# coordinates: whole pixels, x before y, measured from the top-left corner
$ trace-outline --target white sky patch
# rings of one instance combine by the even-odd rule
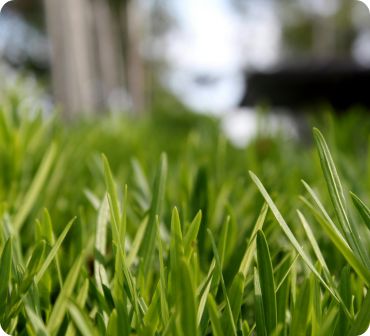
[[[5,4],[11,1],[12,0],[0,0],[0,13]]]
[[[370,0],[357,0],[363,3],[367,8],[370,12]]]
[[[168,35],[166,41],[166,56],[170,69],[164,78],[166,83],[177,94],[191,107],[196,110],[220,114],[224,113],[238,105],[244,91],[244,71],[246,67],[263,68],[272,64],[278,59],[280,42],[280,24],[273,8],[272,2],[264,0],[254,2],[244,18],[234,12],[226,0],[175,0],[169,3],[171,6],[170,10],[178,21],[178,28]],[[211,81],[201,84],[195,80],[199,77],[208,77]]]

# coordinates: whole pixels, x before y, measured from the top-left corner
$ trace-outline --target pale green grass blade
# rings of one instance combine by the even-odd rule
[[[63,321],[67,308],[69,299],[73,291],[77,281],[80,274],[80,270],[82,266],[85,256],[81,255],[76,261],[71,268],[69,272],[62,288],[54,305],[49,318],[47,322],[47,329],[50,334],[53,334],[58,332],[60,326]]]
[[[0,317],[4,312],[6,308],[5,304],[7,300],[9,289],[9,283],[11,278],[12,264],[12,238],[9,238],[6,242],[1,255],[0,264],[1,275],[0,276],[0,300],[3,304],[0,305]]]
[[[75,302],[78,306],[79,307],[84,308],[88,297],[89,291],[89,280],[87,279],[86,278],[78,294]],[[65,336],[75,336],[76,334],[76,330],[74,324],[70,322],[66,331]]]
[[[256,243],[255,238],[258,231],[259,230],[261,230],[265,221],[268,210],[268,206],[267,203],[264,203],[252,232],[251,236],[249,240],[247,248],[239,268],[239,272],[242,272],[245,278],[251,266],[256,247]]]
[[[217,305],[211,293],[209,293],[207,297],[207,305],[211,323],[212,330],[212,334],[215,336],[223,336],[224,334],[221,325],[221,316],[218,310]]]
[[[368,228],[370,231],[370,210],[365,204],[358,196],[351,192],[350,193],[352,200],[358,211]]]
[[[284,275],[283,275],[281,279],[276,286],[275,293],[277,293],[284,283],[285,281],[288,277],[290,273],[295,265],[295,264],[299,257],[299,254],[297,254],[292,261]]]
[[[318,129],[314,128],[314,136],[319,154],[321,165],[328,188],[330,197],[334,207],[336,215],[347,240],[347,241],[356,254],[360,257],[363,263],[370,269],[370,261],[365,248],[360,239],[356,226],[350,223],[346,208],[346,203],[341,183],[328,147],[323,136]]]
[[[105,181],[109,197],[109,199],[111,207],[112,216],[111,220],[114,221],[118,232],[118,226],[121,221],[120,210],[119,206],[118,195],[114,181],[107,157],[103,154],[102,153],[102,158],[104,167]],[[114,235],[118,233],[117,232],[113,232],[114,236],[114,240],[118,242],[118,236]]]
[[[318,334],[321,328],[322,322],[323,313],[322,308],[322,302],[321,295],[320,284],[316,277],[314,277],[312,273],[309,278],[310,282],[310,286],[311,298],[312,303],[310,309],[311,307],[311,335],[314,336]]]
[[[57,146],[54,144],[52,144],[46,153],[34,178],[29,188],[22,201],[22,205],[14,217],[13,222],[14,227],[16,231],[20,231],[25,220],[29,214],[37,199],[42,189],[49,174],[57,153]]]
[[[49,266],[56,256],[61,245],[75,220],[75,218],[73,218],[66,226],[56,241],[42,265],[35,277],[35,282],[37,283],[39,282]]]
[[[300,220],[308,238],[310,243],[317,258],[322,268],[326,277],[326,280],[330,282],[331,277],[330,272],[324,258],[322,254],[319,246],[311,229],[311,228],[303,214],[298,210],[297,209],[297,213]]]
[[[325,336],[332,335],[335,328],[336,321],[338,318],[338,307],[336,306],[332,306],[328,313],[325,316],[324,321],[320,328],[315,336]],[[344,335],[343,331],[341,335]]]
[[[172,210],[171,223],[171,230],[170,253],[170,268],[171,272],[170,277],[170,281],[171,281],[170,285],[172,295],[176,296],[179,289],[178,287],[180,283],[178,281],[179,274],[180,268],[180,261],[184,254],[183,247],[183,241],[180,221],[178,211],[176,207]]]
[[[232,335],[236,335],[237,333],[235,324],[229,299],[224,279],[222,272],[222,268],[220,259],[216,245],[212,232],[208,229],[207,230],[207,231],[211,240],[214,256],[216,263],[216,268],[218,272],[220,278],[221,286],[224,297],[226,304],[226,310],[227,317],[231,326],[232,332],[231,336]]]
[[[369,327],[370,325],[370,292],[368,288],[366,296],[362,303],[362,305],[358,313],[357,314],[354,322],[349,333],[350,336],[355,336],[363,334]]]
[[[95,239],[95,247],[96,251],[98,251],[100,255],[104,257],[106,255],[107,235],[107,230],[109,219],[110,214],[109,209],[109,205],[107,195],[105,195],[101,203],[98,214],[96,230]],[[94,272],[95,280],[98,288],[102,293],[103,289],[103,285],[109,287],[108,276],[105,268],[95,257],[94,264]]]
[[[254,292],[255,312],[256,328],[258,336],[268,336],[266,329],[266,325],[264,312],[264,308],[262,296],[261,286],[259,277],[258,272],[256,268],[254,268]]]
[[[134,159],[131,162],[132,167],[134,175],[134,179],[141,194],[142,193],[145,197],[145,198],[150,200],[151,191],[150,190],[149,184],[146,178],[142,168],[138,160]]]
[[[180,292],[177,294],[179,299],[178,304],[182,316],[180,316],[182,328],[184,335],[198,335],[197,320],[197,307],[195,291],[192,281],[191,276],[191,272],[188,264],[183,257],[179,262],[178,279]]]
[[[300,336],[305,336],[308,323],[309,319],[310,319],[311,299],[310,286],[309,279],[306,279],[300,289],[297,298],[292,316],[292,319],[290,333],[291,335]]]
[[[257,242],[257,259],[259,278],[261,289],[262,299],[264,311],[265,323],[266,330],[268,335],[272,335],[274,333],[277,326],[277,310],[276,305],[275,284],[273,275],[273,271],[270,253],[265,236],[262,231],[258,231],[256,240]]]
[[[126,263],[128,268],[134,263],[138,256],[138,253],[143,240],[147,225],[148,221],[148,217],[146,216],[142,221],[139,226],[136,233],[135,237],[133,241],[127,257]]]
[[[165,154],[162,154],[161,156],[159,168],[158,168],[154,182],[153,193],[151,205],[149,215],[148,223],[142,244],[139,253],[142,258],[142,263],[141,267],[143,271],[144,276],[147,275],[153,259],[155,247],[156,237],[156,215],[161,216],[161,210],[165,192],[165,186],[166,182],[168,165],[167,162],[167,158]]]
[[[245,281],[244,275],[242,273],[238,273],[234,278],[229,291],[228,294],[231,308],[235,325],[237,325],[237,324],[243,301],[243,297]],[[232,330],[230,324],[226,323],[226,318],[225,321],[225,334],[228,335],[232,333]]]
[[[317,277],[334,298],[335,300],[339,302],[339,300],[335,294],[332,290],[326,283],[319,273],[317,271],[309,257],[303,249],[297,240],[274,203],[268,194],[266,190],[258,178],[254,173],[250,172],[250,176],[260,191],[269,206],[280,226],[298,253],[302,258],[305,262],[309,268]]]
[[[197,317],[197,325],[199,326],[201,322],[206,304],[207,302],[208,295],[209,295],[213,277],[211,276],[208,280],[208,282],[202,295],[200,299],[198,308]]]
[[[303,181],[304,186],[320,210],[320,212],[308,201],[302,196],[301,199],[304,203],[312,212],[330,239],[347,261],[353,268],[360,277],[369,285],[370,283],[370,271],[363,264],[355,255],[335,225],[330,218],[317,196],[311,188]]]
[[[98,336],[98,335],[90,319],[82,309],[77,305],[71,301],[68,304],[68,310],[73,321],[82,336]]]
[[[42,319],[27,305],[26,304],[25,308],[28,318],[31,324],[33,329],[37,336],[47,336],[50,334],[49,333]]]
[[[200,210],[190,224],[184,236],[184,243],[183,241],[184,247],[184,251],[186,256],[189,257],[193,249],[194,249],[193,246],[196,242],[197,237],[199,230],[202,218],[202,213]]]
[[[160,278],[160,282],[159,286],[160,290],[160,298],[161,316],[162,322],[164,326],[168,324],[169,320],[169,310],[167,298],[166,296],[167,292],[167,287],[165,269],[164,262],[163,249],[162,242],[160,238],[159,229],[159,220],[158,215],[156,219],[157,229],[157,243],[159,255]]]

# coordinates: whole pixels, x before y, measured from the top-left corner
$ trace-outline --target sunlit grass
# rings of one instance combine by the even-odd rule
[[[282,137],[268,138],[260,136],[245,149],[235,149],[218,133],[217,121],[187,115],[157,116],[143,120],[107,117],[94,122],[86,121],[67,126],[55,118],[46,118],[4,107],[0,114],[0,271],[0,324],[9,334],[46,335],[320,335],[357,335],[366,330],[370,320],[370,270],[369,193],[370,188],[369,121],[355,117],[323,123],[328,142],[319,130],[312,131],[315,147],[289,142]]]

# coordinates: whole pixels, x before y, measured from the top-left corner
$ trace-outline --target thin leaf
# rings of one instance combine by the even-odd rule
[[[261,289],[263,307],[267,334],[272,335],[276,329],[277,323],[277,310],[276,305],[275,286],[271,258],[266,239],[262,231],[257,231],[257,252],[258,270]]]
[[[164,197],[165,190],[165,186],[167,174],[167,158],[165,154],[162,153],[159,167],[154,181],[153,194],[149,215],[148,223],[140,250],[140,254],[142,258],[142,270],[145,277],[148,273],[149,269],[151,265],[154,253],[156,240],[156,215],[161,216],[161,209]]]
[[[370,210],[365,204],[358,196],[351,192],[350,193],[351,197],[353,202],[368,228],[370,231]]]
[[[57,153],[57,147],[53,142],[43,158],[39,168],[32,182],[30,187],[24,197],[22,201],[22,205],[13,219],[13,223],[15,230],[19,232],[23,225],[25,220],[32,209],[43,187],[51,169],[52,165]]]

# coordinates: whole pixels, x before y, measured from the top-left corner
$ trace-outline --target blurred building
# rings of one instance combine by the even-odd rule
[[[370,65],[370,15],[362,3],[352,0],[201,0],[146,0],[15,0],[7,4],[0,18],[0,51],[3,59],[17,69],[27,69],[52,84],[55,100],[69,116],[79,112],[89,113],[113,108],[140,111],[149,110],[153,83],[160,83],[176,94],[194,109],[205,111],[223,112],[237,105],[248,90],[244,77],[245,72],[263,73],[281,64],[290,64],[316,62],[322,63],[326,60],[354,60],[363,66]],[[157,79],[153,82],[153,72]]]

